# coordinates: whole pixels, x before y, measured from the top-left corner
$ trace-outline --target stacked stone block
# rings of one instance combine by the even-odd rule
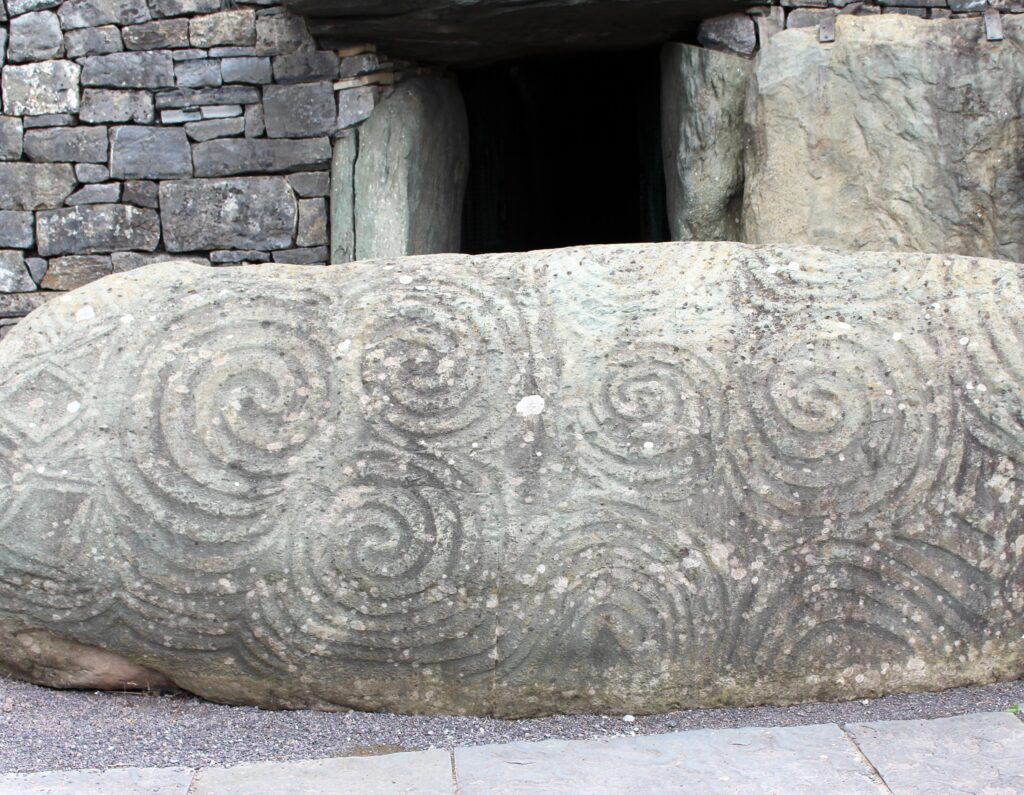
[[[1024,13],[1024,0],[873,0],[869,2],[854,0],[771,0],[771,2],[752,6],[744,11],[709,18],[700,23],[697,39],[701,45],[714,49],[752,56],[768,38],[785,29],[793,28],[816,27],[834,20],[839,15],[903,14],[926,19],[941,19],[982,16],[988,9],[1004,13]]]
[[[325,264],[328,259],[328,199],[332,138],[366,119],[392,73],[370,46],[339,52],[321,49],[301,19],[261,0],[229,4],[223,0],[0,0],[0,334],[54,293],[75,288],[99,277],[170,257],[194,258],[215,264],[266,262]]]

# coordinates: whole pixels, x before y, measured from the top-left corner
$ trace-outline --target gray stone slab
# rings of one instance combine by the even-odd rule
[[[77,112],[79,107],[79,81],[81,69],[77,64],[66,61],[46,61],[22,65],[7,65],[2,71],[3,113],[10,115],[38,116],[42,115]]]
[[[280,86],[268,85],[263,90],[264,115],[267,135],[271,138],[304,138],[332,133],[336,125],[337,109],[335,93],[329,80],[311,83],[300,83]]]
[[[872,779],[870,769],[858,756],[855,749],[837,726],[829,725],[766,729],[704,730],[665,735],[590,741],[550,741],[455,749],[455,767],[459,795],[524,795],[585,792],[591,795],[623,793],[686,793],[690,795],[755,795],[820,795],[827,792],[848,795],[880,795],[885,791]]]
[[[194,771],[186,768],[124,768],[101,771],[95,770],[81,770],[46,772],[27,774],[12,774],[0,776],[0,795],[187,795]]]
[[[433,750],[369,757],[354,757],[300,762],[260,763],[221,768],[209,768],[198,771],[190,795],[303,795],[325,792],[365,795],[396,795],[403,792],[412,795],[452,795],[454,791],[450,755],[446,751]]]
[[[174,76],[173,61],[169,53],[164,51],[144,52],[117,52],[106,55],[90,56],[81,59],[82,71],[81,78],[83,86],[89,86],[119,88],[143,88],[150,89],[170,87],[174,86]]]
[[[890,721],[853,724],[846,727],[864,754],[876,768],[894,795],[1016,795],[1024,792],[1024,724],[1008,712],[965,715],[940,719],[913,721]]]

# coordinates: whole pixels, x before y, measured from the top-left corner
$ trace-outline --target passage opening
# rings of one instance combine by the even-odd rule
[[[466,253],[531,250],[586,244],[665,241],[669,239],[660,135],[660,60],[658,47],[633,52],[582,54],[534,58],[462,71],[458,76],[467,107],[470,131],[470,172],[464,212],[462,250]]]

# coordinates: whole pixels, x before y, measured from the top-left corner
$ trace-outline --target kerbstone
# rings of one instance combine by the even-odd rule
[[[662,51],[662,139],[669,221],[673,240],[740,240],[742,235],[741,213],[744,181],[744,142],[742,125],[746,94],[751,74],[751,62],[736,55],[683,44],[667,44]]]
[[[448,79],[426,76],[404,82],[378,106],[360,130],[355,172],[355,238],[358,258],[458,251],[461,243],[461,210],[467,182],[469,135],[465,109],[458,87]]]
[[[63,127],[29,130],[24,135],[24,155],[28,160],[40,162],[105,163],[108,158],[108,139],[106,127],[86,127]]]
[[[819,795],[825,791],[850,795],[880,795],[879,788],[843,732],[835,725],[780,728],[746,728],[727,730],[704,730],[652,736],[589,741],[552,740],[455,749],[455,773],[460,795],[488,795],[495,792],[561,795],[566,792],[646,792],[712,795],[733,795],[737,792],[796,795]]]
[[[836,42],[823,48],[814,29],[793,29],[771,38],[758,52],[746,107],[744,128],[747,132],[743,213],[744,238],[751,243],[778,241],[821,244],[843,249],[940,251],[1024,262],[1024,171],[1008,164],[1019,163],[1020,140],[1024,139],[1024,117],[1013,109],[1020,107],[1019,85],[1005,76],[1024,72],[1024,17],[1008,16],[1003,19],[1004,42],[996,47],[984,39],[978,19],[931,21],[896,15],[861,17],[843,15],[836,19]]]
[[[928,795],[939,792],[974,793],[1012,793],[1024,791],[1024,723],[1008,712],[966,715],[932,720],[875,722],[848,725],[847,729],[862,751],[882,776],[893,795]]]
[[[121,250],[153,251],[160,241],[160,223],[158,214],[152,210],[119,204],[96,204],[38,212],[36,220],[37,247],[40,254],[47,257],[55,255],[105,253]]]
[[[59,20],[56,14],[51,11],[39,11],[22,15],[11,20],[9,27],[9,39],[6,54],[7,62],[12,63],[20,63],[60,58],[64,53],[64,39]]]
[[[74,113],[79,110],[79,81],[82,67],[69,61],[60,60],[34,63],[23,65],[6,65],[2,72],[2,89],[5,114],[17,116],[38,116],[47,114]]]
[[[72,166],[68,164],[41,164],[17,162],[2,162],[0,166],[0,209],[28,211],[59,207],[75,188],[77,184]]]
[[[191,693],[232,703],[520,716],[557,712],[646,713],[691,707],[847,699],[1017,678],[1024,653],[1024,561],[1019,548],[1024,353],[1011,340],[1024,329],[1024,274],[1007,262],[943,255],[840,252],[820,248],[693,243],[601,246],[511,254],[383,259],[324,269],[274,265],[212,270],[173,262],[101,280],[46,306],[0,344],[0,411],[8,447],[0,466],[0,656],[4,668],[36,682],[121,689],[126,681],[173,681]],[[164,181],[159,188],[166,248],[265,250],[272,230],[286,252],[295,221],[294,193],[282,176],[249,179]],[[787,743],[785,737],[743,739],[721,751],[749,764]],[[854,754],[850,745],[815,776],[825,781]],[[119,227],[116,219],[91,218],[76,234]],[[686,768],[700,754],[677,751],[660,756]],[[44,253],[44,220],[64,211],[39,212],[37,235]],[[800,746],[827,750],[831,741],[815,734]],[[3,640],[31,631],[35,645]],[[47,460],[44,474],[24,464]]]
[[[184,129],[171,127],[126,126],[113,128],[110,135],[111,150],[110,159],[111,176],[115,179],[171,179],[192,176],[192,149]]]
[[[243,249],[281,249],[290,247],[293,243],[297,217],[297,205],[294,193],[282,177],[253,177],[221,180],[201,179],[160,183],[159,195],[165,246],[171,252],[210,250],[227,247]]]

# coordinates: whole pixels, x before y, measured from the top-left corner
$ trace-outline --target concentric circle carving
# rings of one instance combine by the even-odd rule
[[[948,469],[957,444],[953,434],[954,410],[946,379],[926,343],[863,321],[853,325],[835,320],[787,330],[776,339],[748,353],[750,363],[738,370],[739,380],[731,394],[729,445],[734,494],[745,510],[772,527],[804,527],[803,522],[842,519],[848,528],[881,513],[897,517],[918,504]]]
[[[726,409],[719,375],[710,359],[686,348],[660,343],[640,343],[619,349],[595,366],[585,407],[578,418],[584,445],[582,453],[585,469],[646,498],[681,499],[691,495],[712,481],[716,475]]]

